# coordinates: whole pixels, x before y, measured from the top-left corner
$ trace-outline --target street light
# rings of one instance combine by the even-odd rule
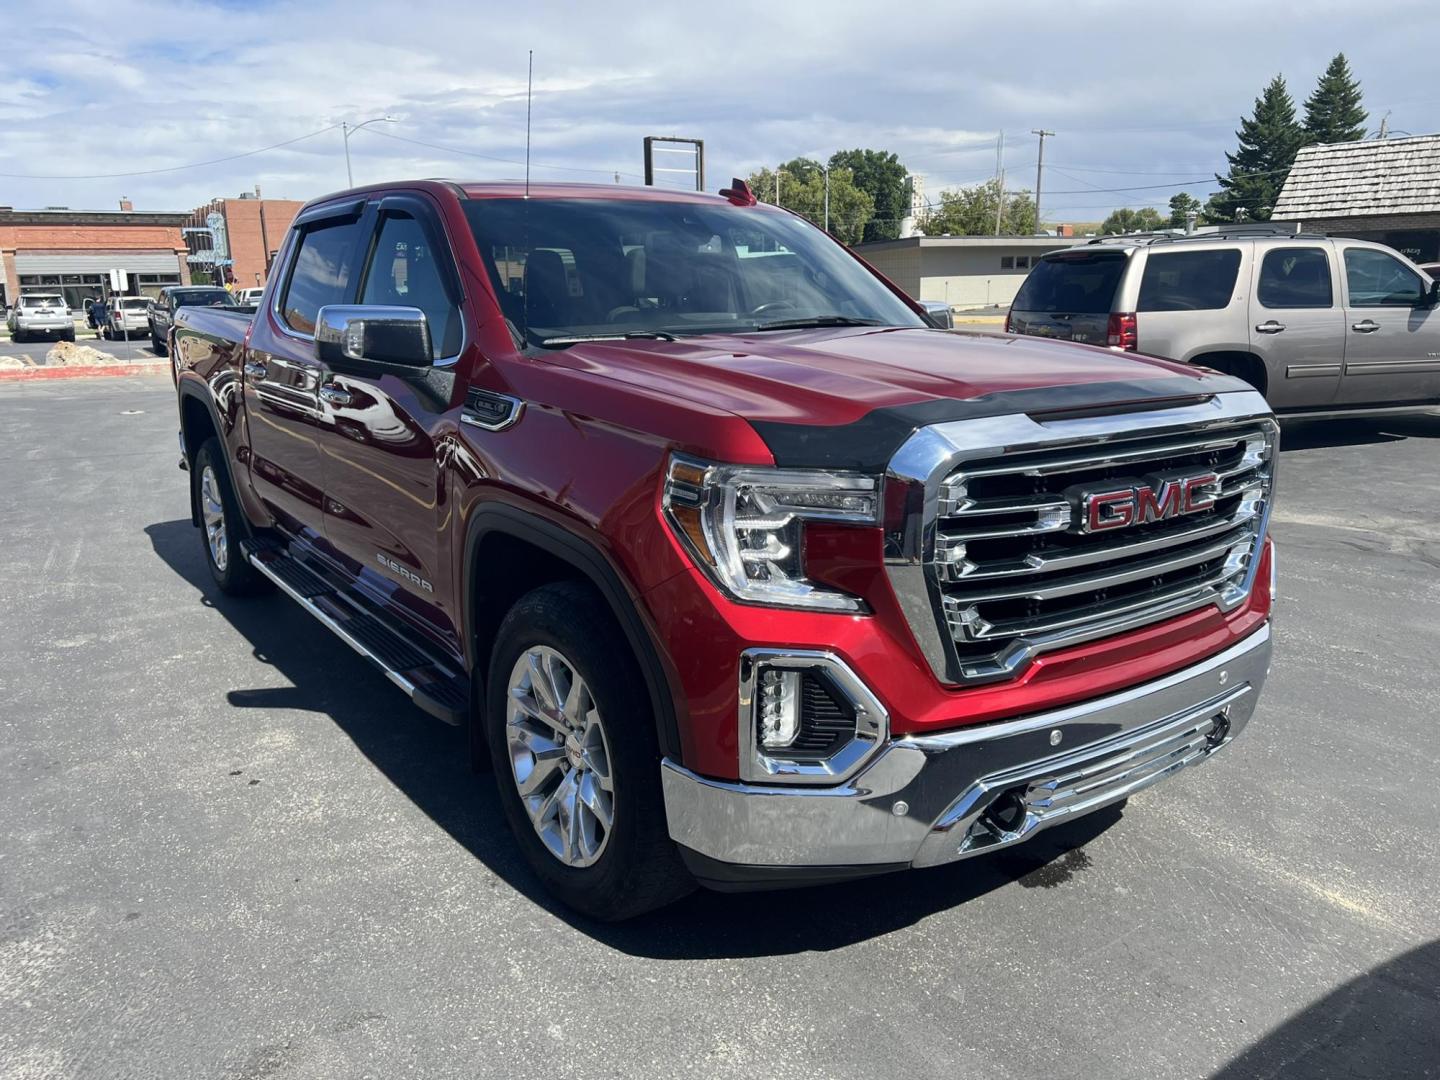
[[[361,123],[352,125],[342,120],[342,132],[347,172],[347,187],[354,187],[350,155],[348,145],[348,140],[351,134],[370,124],[378,122],[396,123],[399,119],[389,115],[372,118]]]

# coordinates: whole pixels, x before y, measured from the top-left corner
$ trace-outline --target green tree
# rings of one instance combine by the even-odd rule
[[[1102,222],[1100,231],[1102,235],[1108,235],[1147,232],[1153,232],[1166,226],[1166,220],[1158,211],[1151,207],[1143,207],[1138,209],[1124,208],[1116,209]]]
[[[894,153],[868,149],[855,149],[835,152],[829,160],[829,167],[835,170],[846,169],[851,173],[855,186],[870,196],[874,206],[874,217],[866,223],[863,240],[867,241],[893,239],[899,236],[901,219],[909,212],[907,177],[909,172]]]
[[[1207,203],[1205,215],[1211,222],[1231,222],[1241,220],[1268,220],[1305,135],[1296,119],[1294,105],[1282,76],[1276,75],[1255,102],[1253,115],[1243,119],[1236,134],[1239,144],[1236,153],[1226,153],[1230,174],[1215,177],[1221,188]]]
[[[992,235],[996,233],[997,212],[1000,208],[1000,186],[998,180],[991,180],[979,185],[945,190],[940,193],[938,206],[919,225],[926,236]],[[1032,235],[1036,229],[1035,203],[1029,191],[1006,193],[1003,210],[1000,214],[1000,233],[1010,235]]]
[[[1203,207],[1200,201],[1193,196],[1186,192],[1181,192],[1172,197],[1169,201],[1170,215],[1168,221],[1168,227],[1182,229],[1186,227],[1188,215],[1195,214],[1198,219]]]
[[[779,198],[775,198],[777,172],[764,168],[747,179],[757,197],[795,211],[821,227],[825,225],[825,167],[812,159],[798,158],[779,166]],[[875,207],[870,195],[857,187],[848,169],[832,168],[830,172],[829,213],[830,231],[843,242],[849,244],[860,242],[867,224],[874,215]]]
[[[1305,102],[1303,126],[1306,141],[1317,143],[1334,143],[1356,141],[1364,138],[1368,114],[1362,106],[1362,93],[1358,81],[1353,77],[1344,54],[1340,53],[1334,57],[1317,83],[1315,90]]]

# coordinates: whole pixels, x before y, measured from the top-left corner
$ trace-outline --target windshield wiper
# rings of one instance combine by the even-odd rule
[[[857,326],[874,326],[885,325],[882,319],[858,318],[834,314],[766,322],[755,327],[755,331],[762,331],[830,327]]]
[[[670,341],[679,340],[676,336],[667,332],[658,330],[638,330],[619,334],[581,335],[553,337],[538,339],[537,344],[547,348],[559,348],[581,343],[640,339]]]

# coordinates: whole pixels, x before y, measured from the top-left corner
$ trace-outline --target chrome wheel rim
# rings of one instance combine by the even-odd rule
[[[212,466],[207,465],[201,474],[200,499],[203,526],[211,559],[217,570],[223,573],[228,566],[228,545],[223,503],[220,496],[220,484]]]
[[[594,864],[603,854],[612,831],[614,791],[607,735],[597,706],[585,682],[565,655],[547,646],[533,646],[518,658],[509,675],[505,734],[513,782],[538,837],[553,856],[566,866],[583,867]]]

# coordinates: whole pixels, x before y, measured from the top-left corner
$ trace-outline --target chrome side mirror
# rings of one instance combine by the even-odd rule
[[[919,300],[919,304],[924,311],[926,317],[933,327],[945,330],[954,330],[954,320],[953,313],[949,305],[943,301],[935,301]]]
[[[318,311],[314,336],[316,359],[332,371],[360,375],[413,374],[432,365],[433,356],[427,319],[422,310],[413,307],[374,305],[327,305]]]

